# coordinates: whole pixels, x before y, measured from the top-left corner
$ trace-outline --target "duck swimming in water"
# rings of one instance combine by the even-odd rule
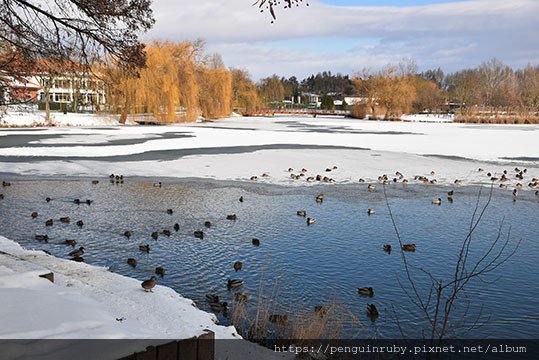
[[[373,304],[368,304],[367,307],[367,314],[371,317],[375,317],[379,316],[379,312],[375,305]]]
[[[357,289],[358,293],[358,294],[366,296],[368,296],[372,297],[374,294],[373,288],[371,287],[362,287]]]
[[[297,210],[297,215],[303,217],[305,217],[307,213],[305,210],[299,210],[298,212]]]
[[[139,245],[139,250],[149,253],[150,252],[150,248],[149,244],[144,244],[146,245]]]
[[[234,271],[238,271],[242,269],[243,263],[239,261],[236,261],[233,266],[233,268],[236,270]]]
[[[402,245],[402,247],[403,252],[404,251],[408,251],[415,252],[416,250],[416,245],[414,244],[406,244]]]
[[[128,258],[127,260],[127,264],[129,264],[132,268],[133,266],[133,268],[137,266],[137,260],[133,258]]]
[[[307,226],[308,225],[314,224],[316,220],[314,218],[310,218],[310,217],[306,219]]]
[[[81,246],[79,249],[74,250],[69,253],[69,256],[76,257],[81,257],[84,253],[85,248]]]
[[[230,290],[239,287],[243,285],[244,281],[240,279],[228,279],[227,284],[227,288]]]

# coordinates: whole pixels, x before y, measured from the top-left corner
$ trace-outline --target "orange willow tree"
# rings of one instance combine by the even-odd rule
[[[215,68],[215,69],[202,65],[197,69],[197,77],[200,88],[199,95],[199,103],[202,116],[209,118],[214,118],[225,117],[231,113],[232,87],[232,76],[230,72],[223,68]]]
[[[106,71],[109,87],[108,101],[112,111],[121,113],[121,122],[125,122],[128,114],[152,114],[155,119],[164,122],[192,121],[201,115],[207,118],[216,118],[228,116],[231,112],[232,96],[232,77],[231,72],[222,67],[212,66],[208,56],[203,54],[203,45],[202,41],[177,43],[156,41],[146,47],[146,66],[135,74],[124,71],[117,67],[111,67]]]

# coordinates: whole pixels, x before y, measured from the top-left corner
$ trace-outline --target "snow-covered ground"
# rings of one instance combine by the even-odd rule
[[[167,287],[157,285],[153,293],[144,292],[139,281],[113,273],[104,268],[53,257],[43,252],[23,249],[17,243],[0,236],[0,297],[2,301],[0,308],[0,339],[181,339],[201,335],[206,328],[214,332],[216,339],[241,339],[234,327],[218,326],[214,315],[197,309],[194,303]],[[248,358],[243,355],[255,352],[263,359],[279,358],[271,351],[241,340],[232,341],[216,343],[217,359]],[[127,349],[107,348],[105,352],[112,359],[127,355],[131,352],[145,350],[141,348]],[[57,359],[63,349],[54,347],[59,344],[52,342],[42,346],[52,346],[41,350],[49,359]],[[54,284],[38,276],[49,272],[54,272]],[[7,354],[3,348],[2,358],[22,358],[22,354]],[[92,352],[88,358],[95,359],[96,353]],[[81,359],[87,358],[81,353]]]
[[[64,114],[60,112],[52,112],[50,121],[51,125],[58,126],[83,126],[118,125],[119,115],[93,114],[82,113],[78,114],[72,113]],[[44,111],[28,111],[28,107],[20,110],[12,109],[0,113],[0,126],[9,127],[24,127],[43,126],[47,123]]]
[[[63,127],[26,130],[22,129],[0,130],[0,144],[9,143],[0,147],[0,172],[34,175],[104,176],[110,173],[119,173],[130,176],[186,178],[198,177],[222,180],[247,180],[257,174],[258,181],[286,185],[307,185],[305,178],[319,174],[333,178],[338,183],[357,183],[359,178],[374,182],[383,173],[391,177],[397,170],[409,179],[421,175],[436,179],[439,184],[451,184],[458,178],[465,184],[490,183],[490,175],[500,177],[503,170],[509,170],[507,187],[516,186],[513,167],[528,168],[527,178],[538,177],[539,151],[539,125],[480,125],[443,123],[363,121],[350,119],[323,117],[288,117],[250,118],[233,117],[213,122],[165,126]],[[288,167],[298,170],[305,168],[310,171],[300,180],[291,180]],[[339,168],[330,172],[324,170],[335,165]],[[264,173],[268,173],[269,177],[260,177]]]

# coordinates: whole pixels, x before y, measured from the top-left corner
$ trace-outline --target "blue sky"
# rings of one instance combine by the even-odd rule
[[[155,0],[153,4],[156,20],[156,26],[146,35],[146,39],[158,38],[178,41],[202,38],[206,40],[208,51],[221,53],[226,66],[247,69],[255,80],[274,74],[303,78],[320,71],[328,70],[351,75],[365,68],[376,70],[389,63],[395,63],[404,58],[414,58],[420,70],[440,67],[447,72],[474,66],[495,57],[514,67],[523,67],[528,63],[539,64],[539,27],[539,0],[402,0],[309,0],[309,7],[301,6],[290,9],[277,8],[277,20],[272,24],[269,14],[259,12],[259,8],[251,6],[254,0],[207,0],[195,2],[191,0]]]

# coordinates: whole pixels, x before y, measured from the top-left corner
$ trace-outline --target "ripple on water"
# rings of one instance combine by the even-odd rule
[[[166,275],[157,281],[192,299],[203,309],[209,310],[204,294],[216,293],[231,304],[234,292],[226,289],[227,278],[241,278],[246,282],[239,290],[257,299],[261,287],[264,296],[276,296],[275,310],[295,312],[325,303],[339,303],[362,322],[359,328],[356,322],[346,322],[346,335],[401,337],[395,322],[396,316],[409,334],[419,335],[425,323],[398,283],[407,284],[399,247],[382,192],[368,193],[365,187],[333,187],[294,189],[226,186],[191,183],[175,184],[157,188],[144,181],[114,185],[105,180],[94,186],[87,180],[67,181],[42,180],[38,181],[18,181],[2,192],[7,196],[0,203],[0,232],[27,247],[46,249],[56,256],[66,258],[73,247],[62,244],[65,239],[74,239],[87,249],[84,259],[91,264],[110,267],[112,271],[139,279],[147,279],[159,265],[166,269]],[[462,314],[466,303],[470,304],[470,316],[477,314],[482,304],[484,314],[490,317],[484,326],[474,332],[473,337],[492,336],[509,338],[534,337],[539,331],[536,313],[539,306],[539,288],[531,285],[530,279],[539,278],[537,237],[539,222],[529,217],[537,212],[537,201],[531,193],[515,203],[505,192],[496,191],[491,204],[473,238],[470,260],[477,259],[496,236],[500,223],[504,218],[503,235],[511,228],[512,244],[522,239],[519,250],[507,264],[485,278],[488,282],[471,282],[455,315]],[[389,202],[404,243],[416,243],[417,251],[406,255],[420,291],[428,291],[429,280],[419,269],[428,269],[436,278],[448,279],[452,275],[448,263],[455,260],[462,240],[466,235],[477,197],[476,188],[459,188],[451,205],[444,198],[441,206],[432,205],[431,200],[447,193],[446,188],[411,186],[405,189],[388,188]],[[365,315],[366,303],[374,302],[382,313],[374,324]],[[45,219],[71,216],[71,223],[45,227]],[[370,285],[376,290],[373,298],[358,296],[356,288]],[[309,226],[296,212],[303,209],[317,221]],[[92,205],[74,205],[74,198],[93,199]],[[37,242],[33,236],[46,233],[50,239],[48,244]],[[320,192],[327,194],[324,202],[318,205],[313,198]],[[149,244],[152,250],[147,254],[138,249],[140,244]],[[135,269],[125,262],[130,256],[138,260]],[[243,269],[237,272],[233,268],[234,261],[243,261]],[[204,230],[204,239],[198,239],[192,235],[195,230]],[[384,253],[383,244],[392,244],[394,251],[390,254]],[[227,214],[237,214],[237,221],[226,220]],[[258,247],[251,244],[252,237],[261,239]],[[161,232],[157,240],[150,238],[153,231]],[[31,211],[39,211],[37,220],[30,217]],[[172,230],[170,238],[161,233],[164,229]],[[377,210],[375,215],[366,214],[369,207]],[[122,235],[126,230],[133,232],[129,239]],[[80,229],[74,222],[84,220],[84,226]],[[213,223],[209,229],[204,226],[205,220]],[[173,231],[174,222],[180,225],[179,231]],[[44,202],[47,195],[54,199],[49,203]],[[242,194],[246,200],[242,203],[237,200]],[[227,319],[219,315],[221,322],[227,323]],[[167,214],[166,209],[173,209],[173,214]]]

